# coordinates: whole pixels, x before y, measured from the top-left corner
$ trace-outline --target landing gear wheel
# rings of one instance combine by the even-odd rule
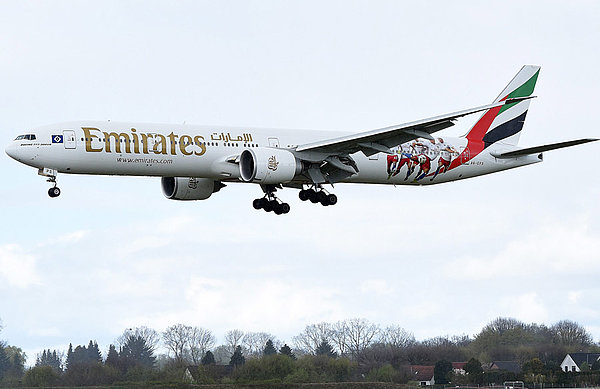
[[[320,191],[318,192],[316,197],[318,202],[319,202],[324,205],[326,204],[327,199],[327,195],[324,191]]]
[[[308,191],[308,198],[312,203],[316,203],[319,202],[318,197],[318,193],[311,189],[309,190]]]
[[[274,206],[273,210],[275,214],[280,215],[283,213],[282,210],[281,204],[276,204],[278,205]]]
[[[256,199],[253,201],[253,205],[254,209],[258,210],[262,208],[262,204],[261,200],[263,199]]]
[[[283,203],[280,205],[281,213],[286,214],[290,211],[290,205],[287,203]]]
[[[263,207],[263,208],[266,212],[270,212],[274,210],[274,206],[277,204],[276,201],[272,201],[267,200],[266,204]]]
[[[309,199],[308,192],[308,190],[304,190],[304,189],[299,191],[299,197],[301,201],[305,201]]]
[[[269,204],[269,200],[266,198],[261,198],[260,200],[261,208],[265,209],[268,205]]]
[[[52,198],[58,197],[61,194],[61,190],[57,187],[53,187],[48,190],[48,195]]]
[[[327,197],[328,206],[329,205],[335,205],[337,202],[337,196],[334,194],[329,194]]]

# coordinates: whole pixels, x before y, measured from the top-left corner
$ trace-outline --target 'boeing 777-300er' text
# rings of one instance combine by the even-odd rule
[[[290,206],[276,197],[275,191],[285,187],[299,189],[299,199],[328,206],[336,204],[338,198],[323,188],[325,184],[345,183],[426,185],[458,180],[531,164],[542,161],[542,152],[589,142],[598,139],[583,139],[525,148],[517,146],[540,70],[540,66],[524,66],[491,104],[435,117],[360,133],[346,134],[328,131],[316,131],[106,122],[71,122],[39,127],[18,136],[6,149],[6,153],[15,160],[38,169],[38,174],[47,177],[52,186],[48,192],[52,198],[61,195],[56,183],[57,173],[146,176],[161,177],[162,191],[167,198],[177,200],[205,200],[231,182],[255,183],[261,186],[265,196],[253,201],[254,208],[280,214],[289,212]],[[484,113],[465,136],[456,138],[433,136],[437,132],[453,125],[456,119],[478,112]]]

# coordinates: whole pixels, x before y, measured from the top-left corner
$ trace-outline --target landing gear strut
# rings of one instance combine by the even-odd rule
[[[268,185],[262,188],[265,192],[265,196],[261,198],[255,199],[253,202],[253,207],[258,210],[261,209],[265,210],[267,212],[273,212],[278,215],[286,214],[290,211],[290,207],[288,203],[285,203],[278,199],[274,193],[276,190],[275,186]]]
[[[299,196],[300,200],[305,201],[309,201],[313,203],[320,203],[324,206],[335,205],[337,202],[337,197],[335,194],[331,194],[324,190],[321,185],[314,185],[313,187],[309,187],[309,189],[303,189],[299,192]]]

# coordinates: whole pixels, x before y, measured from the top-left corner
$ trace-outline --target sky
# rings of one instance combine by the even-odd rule
[[[47,197],[48,184],[35,170],[0,154],[0,172],[7,182],[0,189],[0,338],[25,350],[31,365],[41,349],[60,349],[97,340],[103,353],[127,327],[147,326],[159,331],[178,323],[209,328],[221,343],[228,329],[268,332],[288,343],[308,324],[359,317],[384,326],[398,324],[422,339],[442,335],[477,334],[486,323],[500,316],[549,325],[563,319],[576,320],[600,341],[600,183],[597,170],[600,143],[547,152],[543,163],[492,175],[429,187],[340,184],[333,191],[339,198],[337,206],[323,207],[301,202],[295,190],[285,189],[279,196],[293,207],[284,217],[252,209],[251,202],[262,194],[258,185],[231,184],[205,201],[179,202],[163,198],[159,178],[59,175],[60,198]],[[490,103],[525,63],[543,66],[519,144],[529,146],[600,135],[596,118],[600,60],[600,4],[596,1],[452,1],[102,1],[0,1],[0,137],[7,145],[15,136],[37,126],[69,120],[99,120],[366,131]],[[462,136],[477,119],[475,114],[439,135]]]

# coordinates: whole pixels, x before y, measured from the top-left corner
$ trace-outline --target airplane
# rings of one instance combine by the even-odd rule
[[[540,162],[545,151],[568,147],[598,140],[589,138],[523,148],[518,143],[540,70],[539,66],[525,65],[491,104],[398,125],[357,133],[343,133],[331,131],[267,129],[261,128],[127,123],[104,121],[67,122],[39,127],[19,136],[4,150],[11,158],[38,169],[38,174],[46,177],[52,186],[48,192],[50,197],[58,197],[61,192],[57,185],[57,173],[161,177],[162,193],[171,200],[204,200],[230,183],[237,182],[259,184],[265,196],[253,200],[253,207],[280,215],[290,212],[289,204],[279,199],[275,193],[278,189],[289,188],[299,189],[299,200],[330,206],[337,203],[336,195],[326,190],[323,185],[347,183],[409,185],[428,185],[470,178]],[[464,136],[456,138],[433,136],[437,132],[452,126],[457,119],[482,111],[482,116]]]

